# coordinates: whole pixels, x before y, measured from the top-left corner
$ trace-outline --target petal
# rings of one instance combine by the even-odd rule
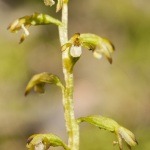
[[[82,53],[82,51],[81,46],[72,46],[70,50],[70,53],[72,57],[80,57]]]

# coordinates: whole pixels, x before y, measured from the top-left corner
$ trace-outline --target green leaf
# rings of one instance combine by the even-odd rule
[[[44,93],[44,87],[45,83],[54,84],[61,88],[64,88],[60,80],[56,75],[50,74],[46,72],[38,74],[37,74],[32,77],[27,86],[25,92],[25,97],[32,89],[33,87],[35,91],[40,93]]]
[[[114,133],[116,134],[118,141],[113,143],[120,145],[119,146],[120,150],[122,150],[122,140],[123,138],[129,147],[130,148],[135,145],[138,144],[138,143],[133,133],[129,130],[121,126],[115,121],[112,119],[100,116],[88,116],[86,117],[82,117],[78,119],[77,120],[78,123],[85,122],[87,122],[95,126],[101,128],[99,129],[104,129]]]
[[[21,36],[20,42],[21,44],[28,35],[29,37],[29,33],[28,29],[30,26],[43,25],[51,24],[51,23],[56,25],[58,26],[62,25],[61,21],[59,21],[59,20],[52,17],[46,14],[36,13],[32,14],[34,15],[29,16],[25,16],[18,19],[13,22],[8,26],[8,30],[11,32],[15,32],[15,33],[22,29],[23,30],[23,34]]]
[[[30,150],[48,150],[50,146],[56,147],[61,146],[66,150],[68,150],[69,149],[65,143],[57,136],[53,134],[35,134],[33,135],[28,138],[26,147]]]

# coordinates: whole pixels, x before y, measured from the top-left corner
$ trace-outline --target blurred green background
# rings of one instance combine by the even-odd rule
[[[69,37],[78,32],[83,33],[94,33],[109,39],[114,43],[116,50],[113,56],[113,63],[111,66],[105,58],[98,60],[94,59],[91,52],[84,50],[83,54],[76,66],[74,71],[75,77],[75,93],[74,93],[76,117],[84,116],[92,114],[97,114],[112,118],[124,126],[132,130],[135,134],[139,143],[135,150],[150,150],[150,84],[150,0],[75,0],[70,0],[69,7]],[[15,34],[9,33],[6,29],[9,24],[17,18],[37,12],[47,13],[53,16],[60,18],[61,13],[55,14],[55,5],[51,8],[45,7],[42,0],[1,0],[0,3],[0,90],[0,150],[25,150],[26,140],[31,134],[38,133],[54,133],[67,141],[67,137],[63,117],[63,109],[61,99],[61,92],[57,87],[47,85],[45,94],[41,95],[32,92],[28,97],[24,97],[24,91],[27,84],[32,75],[46,71],[52,73],[57,74],[62,80],[63,78],[61,67],[61,54],[58,37],[58,31],[55,25],[30,27],[30,35],[22,45],[18,44],[21,33]],[[84,123],[80,128],[81,133],[80,136],[80,150],[96,150],[100,149],[105,150],[116,150],[119,148],[112,145],[112,141],[115,140],[115,135],[106,131],[98,129]],[[123,149],[127,149],[126,144]]]

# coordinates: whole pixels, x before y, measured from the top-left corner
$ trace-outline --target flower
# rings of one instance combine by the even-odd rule
[[[29,150],[48,150],[50,146],[50,142],[49,142],[47,137],[45,136],[47,135],[42,134],[44,135],[40,134],[37,134],[30,136],[27,141],[27,145],[26,145]]]
[[[111,54],[114,50],[114,46],[112,45],[110,41],[104,38],[102,38],[94,34],[84,34],[76,33],[67,43],[62,46],[62,51],[65,51],[68,47],[70,51],[70,55],[73,57],[80,57],[82,53],[82,51],[81,47],[83,47],[87,48],[87,49],[92,51],[95,58],[100,59],[102,57],[103,53],[111,64],[112,63],[112,59]]]
[[[53,134],[35,134],[33,135],[28,138],[26,147],[30,150],[47,150],[51,147],[50,146],[56,147],[61,146],[66,150],[69,150],[68,146],[57,136]]]
[[[20,18],[16,20],[8,26],[8,30],[11,32],[16,33],[20,30],[21,30],[22,28],[23,32],[20,39],[20,43],[22,43],[29,34],[28,28],[31,26],[42,25],[46,25],[52,23],[59,26],[59,25],[63,24],[60,21],[46,14],[43,14],[35,13],[29,16],[25,16]]]
[[[27,86],[25,92],[25,97],[33,88],[36,92],[40,93],[44,93],[44,87],[46,83],[51,84],[57,85],[58,87],[63,88],[64,88],[60,80],[56,75],[50,74],[46,72],[42,72],[44,73],[37,74],[32,77]]]
[[[118,144],[120,149],[121,150],[122,150],[122,139],[124,139],[130,149],[131,150],[131,147],[136,146],[138,143],[136,139],[134,134],[129,130],[120,125],[114,120],[110,118],[102,117],[104,116],[94,115],[94,116],[90,116],[78,118],[77,121],[79,123],[84,122],[82,121],[87,122],[101,129],[104,129],[116,134],[117,138],[117,141],[113,141],[114,146],[115,145]]]

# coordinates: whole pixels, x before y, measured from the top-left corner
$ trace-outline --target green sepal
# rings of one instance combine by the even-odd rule
[[[87,122],[102,129],[108,130],[108,131],[112,132],[116,131],[114,130],[119,127],[119,124],[115,121],[109,118],[104,117],[100,116],[89,116],[81,118],[80,117],[77,121],[80,123],[81,122]]]
[[[25,92],[25,97],[32,89],[33,87],[35,91],[40,93],[44,93],[44,87],[45,83],[54,84],[61,88],[64,88],[60,80],[56,75],[50,74],[46,72],[38,74],[37,74],[32,77],[27,86]]]
[[[98,45],[96,44],[100,41],[99,40],[100,37],[94,34],[88,33],[84,33],[80,34],[80,39],[82,42],[83,43],[89,43],[94,45]]]
[[[8,30],[11,32],[15,32],[15,33],[22,29],[23,30],[23,34],[21,36],[20,42],[21,44],[28,35],[29,37],[29,33],[28,29],[30,26],[43,25],[54,24],[58,26],[61,26],[62,24],[62,22],[57,19],[54,18],[46,14],[38,13],[34,13],[33,15],[27,16],[22,17],[18,19],[13,22],[8,26]]]
[[[95,35],[95,34],[86,33],[84,34],[80,34],[80,42],[84,44],[81,45],[93,51],[93,55],[97,58],[99,59],[102,57],[103,53],[111,64],[112,62],[112,60],[111,53],[115,50],[113,44],[108,40],[99,36]]]
[[[57,136],[53,134],[35,134],[33,135],[28,138],[26,147],[30,150],[35,150],[35,146],[37,150],[39,147],[39,150],[42,146],[42,150],[48,150],[50,146],[56,147],[61,146],[66,150],[68,150],[69,149],[65,143]]]
[[[138,143],[133,133],[129,130],[125,128],[120,125],[115,121],[112,119],[100,116],[88,116],[86,117],[82,117],[78,119],[77,120],[78,123],[85,122],[87,122],[101,129],[103,129],[107,130],[116,134],[117,138],[117,142],[114,142],[114,143],[119,145],[120,150],[122,150],[122,139],[124,139],[130,149],[133,146],[137,145]]]

